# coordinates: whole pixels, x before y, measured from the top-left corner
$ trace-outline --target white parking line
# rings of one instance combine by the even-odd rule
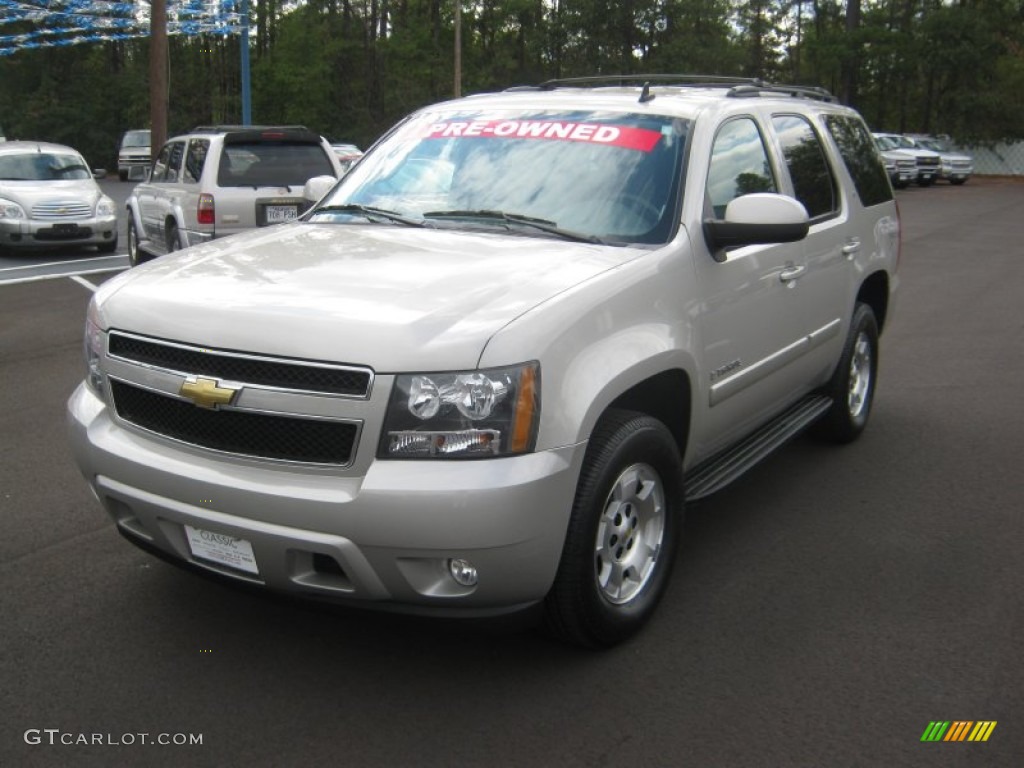
[[[96,262],[109,261],[124,257],[117,255],[111,255],[109,256],[94,257],[83,259],[77,259],[73,261],[66,261],[39,263],[0,268],[0,273],[15,272],[19,270],[24,270],[37,269],[45,267],[76,265],[82,265],[91,262]],[[79,272],[85,275],[88,271]]]
[[[88,270],[80,270],[72,272],[57,273],[18,278],[7,279],[0,275],[0,287],[9,285],[72,277],[79,275],[85,275],[124,271],[128,269],[127,265],[122,267],[111,267]]]
[[[71,275],[70,279],[86,288],[94,293],[97,290],[97,286],[81,277],[77,275]]]

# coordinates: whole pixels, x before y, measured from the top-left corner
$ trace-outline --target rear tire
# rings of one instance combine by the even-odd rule
[[[146,260],[144,252],[140,249],[138,233],[130,211],[128,212],[129,219],[127,227],[128,253],[128,258],[130,266],[137,266]]]
[[[684,488],[680,454],[672,435],[662,423],[639,412],[609,411],[596,428],[587,448],[556,579],[545,601],[545,620],[550,632],[562,641],[593,648],[609,647],[630,637],[649,619],[666,588],[680,538],[683,516]]]
[[[185,246],[182,241],[177,224],[172,222],[168,227],[166,234],[166,249],[168,253],[183,249]]]
[[[831,408],[813,427],[812,432],[815,436],[831,442],[848,443],[857,438],[866,426],[872,408],[878,364],[878,328],[874,313],[867,304],[858,303],[855,307],[848,337],[839,362],[831,380],[824,392],[834,399]]]

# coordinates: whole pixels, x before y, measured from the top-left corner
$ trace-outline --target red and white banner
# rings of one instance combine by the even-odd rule
[[[521,120],[475,120],[471,121],[450,121],[431,124],[427,128],[425,138],[512,138],[582,142],[633,149],[645,152],[652,151],[663,134],[655,130],[598,123],[584,123],[568,121]]]

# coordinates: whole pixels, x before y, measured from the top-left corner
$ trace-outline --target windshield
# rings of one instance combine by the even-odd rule
[[[367,214],[359,208],[381,210],[436,226],[465,229],[500,229],[526,235],[548,237],[568,236],[595,242],[626,243],[664,243],[671,237],[677,216],[682,157],[689,121],[661,116],[597,112],[467,112],[427,112],[416,115],[365,157],[311,215],[313,221],[367,221]]]
[[[79,155],[42,152],[32,152],[21,154],[0,156],[0,179],[20,181],[39,181],[89,179],[91,174],[83,159]]]
[[[131,131],[126,133],[122,141],[122,148],[149,147],[151,139],[149,130],[140,130],[138,131]]]

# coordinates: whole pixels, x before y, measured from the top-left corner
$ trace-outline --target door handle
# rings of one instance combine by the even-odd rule
[[[802,275],[806,268],[803,264],[796,266],[792,266],[782,270],[779,274],[780,281],[787,283],[794,281]]]
[[[842,246],[842,251],[847,259],[852,259],[856,253],[860,250],[861,242],[859,238],[852,238]]]

